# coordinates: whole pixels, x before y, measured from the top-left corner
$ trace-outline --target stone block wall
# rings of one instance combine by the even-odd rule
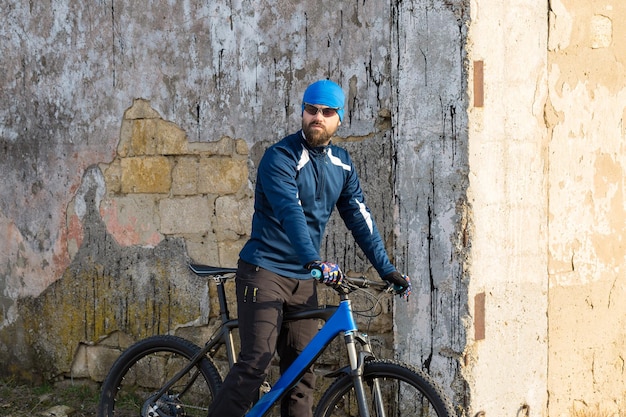
[[[154,334],[175,333],[177,328],[205,326],[215,314],[216,299],[211,300],[207,283],[193,276],[186,267],[190,261],[235,267],[239,251],[249,234],[253,203],[248,178],[248,148],[245,142],[225,137],[215,143],[189,143],[185,132],[173,123],[162,119],[147,101],[139,99],[125,112],[121,125],[118,152],[111,162],[91,166],[84,173],[83,180],[67,210],[68,251],[73,261],[62,277],[37,297],[27,298],[19,304],[19,320],[2,335],[5,341],[12,337],[25,338],[32,351],[18,346],[4,355],[17,369],[31,370],[29,378],[66,376],[91,378],[99,381],[119,351],[133,341]],[[199,329],[195,338],[199,343],[205,334]]]
[[[117,156],[108,166],[102,166],[107,192],[100,207],[108,231],[123,245],[155,245],[165,237],[181,237],[185,239],[190,257],[200,262],[235,266],[238,252],[249,232],[253,204],[249,187],[248,162],[248,148],[245,141],[225,137],[217,142],[205,143],[189,143],[185,132],[173,123],[164,120],[143,100],[137,100],[124,116]]]

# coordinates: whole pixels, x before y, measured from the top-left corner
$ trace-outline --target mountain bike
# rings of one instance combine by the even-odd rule
[[[316,335],[291,365],[269,389],[259,398],[245,416],[250,417],[266,416],[274,405],[296,384],[303,374],[316,360],[336,336],[343,335],[349,365],[329,373],[326,377],[334,379],[315,406],[314,417],[360,416],[365,417],[456,417],[452,404],[432,378],[420,369],[393,359],[375,358],[367,335],[358,331],[350,298],[352,292],[365,288],[374,289],[382,294],[392,292],[387,283],[360,278],[344,277],[341,283],[332,287],[339,294],[340,304],[286,315],[284,320],[319,319],[325,323]],[[102,386],[98,412],[98,417],[184,417],[207,416],[209,406],[221,386],[222,379],[215,361],[215,354],[223,347],[230,366],[237,360],[233,332],[238,326],[237,319],[230,317],[224,284],[235,275],[236,269],[192,264],[189,268],[198,276],[212,279],[217,285],[221,324],[202,348],[179,336],[165,335],[152,336],[137,342],[122,353],[112,366]]]

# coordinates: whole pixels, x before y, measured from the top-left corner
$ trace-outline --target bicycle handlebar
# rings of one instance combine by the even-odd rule
[[[366,288],[373,287],[382,290],[386,290],[390,288],[390,284],[384,281],[380,280],[374,281],[368,279],[364,277],[352,277],[344,276],[343,279],[360,288]]]
[[[380,280],[373,281],[363,277],[351,277],[347,276],[342,273],[341,281],[339,285],[332,286],[337,292],[346,294],[360,288],[374,288],[380,291],[393,291],[392,286],[387,282]],[[205,277],[230,275],[236,273],[236,268],[228,268],[216,267],[198,264],[188,264],[190,270],[199,276]],[[322,273],[320,269],[314,267],[311,271],[311,276],[321,282]]]
[[[349,277],[342,273],[340,281],[339,279],[339,284],[329,285],[337,291],[337,292],[346,294],[360,288],[367,288],[372,287],[382,291],[392,291],[392,288],[390,284],[384,281],[373,281],[363,277]],[[322,283],[322,278],[323,274],[321,269],[313,267],[310,272],[312,277]]]

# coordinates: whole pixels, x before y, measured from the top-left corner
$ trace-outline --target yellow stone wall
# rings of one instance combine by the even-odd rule
[[[124,116],[117,156],[111,163],[101,165],[106,181],[107,195],[100,206],[108,231],[126,245],[156,244],[165,237],[184,237],[191,257],[199,262],[216,263],[235,266],[238,252],[249,232],[252,210],[251,190],[248,185],[248,148],[245,141],[225,137],[215,143],[190,143],[184,131],[171,122],[163,120],[147,101],[137,100]]]

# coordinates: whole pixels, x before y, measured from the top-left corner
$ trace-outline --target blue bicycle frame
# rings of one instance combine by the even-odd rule
[[[328,320],[325,324],[290,366],[282,375],[269,392],[264,395],[260,399],[246,415],[246,417],[262,417],[285,392],[287,390],[294,386],[298,379],[308,367],[309,368],[324,349],[334,338],[342,332],[347,335],[351,334],[357,330],[356,324],[353,317],[350,300],[342,300],[339,304],[337,310]],[[354,370],[357,366],[356,349],[349,347],[350,366]]]

